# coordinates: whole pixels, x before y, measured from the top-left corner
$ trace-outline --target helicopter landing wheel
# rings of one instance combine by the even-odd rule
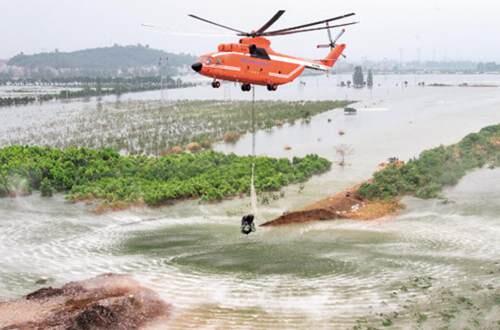
[[[220,88],[221,84],[219,81],[213,81],[212,83],[212,87],[215,88]]]
[[[242,91],[247,92],[249,92],[251,89],[252,88],[250,84],[242,84],[241,87]]]
[[[277,85],[267,85],[268,92],[269,91],[276,91],[278,87]]]

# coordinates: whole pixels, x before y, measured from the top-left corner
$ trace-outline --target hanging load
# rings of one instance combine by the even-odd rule
[[[244,216],[241,221],[241,233],[245,235],[249,235],[251,233],[256,231],[255,225],[254,222],[254,215],[250,214]]]

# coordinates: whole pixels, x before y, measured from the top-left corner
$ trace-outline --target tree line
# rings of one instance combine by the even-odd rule
[[[98,48],[81,50],[73,52],[61,52],[57,50],[50,52],[28,55],[22,53],[14,57],[7,62],[8,67],[22,68],[22,77],[38,79],[65,79],[79,77],[102,77],[150,76],[153,72],[156,76],[162,71],[171,75],[178,75],[181,68],[191,64],[196,60],[194,56],[186,54],[174,54],[140,45],[132,46],[123,46],[115,45],[111,47]],[[13,78],[8,69],[3,74],[3,78]]]
[[[40,190],[44,196],[50,196],[55,192],[66,192],[71,201],[88,200],[96,200],[109,205],[143,203],[154,207],[169,202],[189,198],[196,198],[208,201],[215,201],[230,197],[249,193],[251,170],[254,158],[250,156],[243,157],[232,154],[228,155],[211,151],[196,153],[173,154],[161,157],[133,156],[122,156],[117,152],[110,149],[98,149],[76,148],[60,149],[45,147],[12,146],[0,149],[0,197],[5,197],[31,194],[33,190]],[[324,173],[330,169],[331,163],[327,160],[314,155],[291,160],[266,157],[256,157],[256,189],[260,191],[275,191],[286,185],[305,181],[314,175]]]

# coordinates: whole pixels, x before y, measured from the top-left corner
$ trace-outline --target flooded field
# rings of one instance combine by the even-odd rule
[[[62,90],[76,91],[81,90],[81,88],[66,86],[41,86],[37,85],[15,86],[0,86],[0,97],[15,97],[32,96],[36,96],[50,94],[55,95],[59,94]]]
[[[304,101],[286,102],[260,101],[253,104],[247,101],[231,101],[211,100],[163,102],[159,101],[128,101],[124,103],[109,103],[99,104],[96,108],[73,112],[54,117],[52,121],[33,125],[22,125],[6,130],[4,136],[0,138],[0,145],[38,145],[60,147],[79,146],[93,148],[112,148],[128,154],[160,155],[173,147],[181,148],[190,143],[195,142],[206,148],[216,141],[221,141],[226,133],[231,132],[236,133],[236,140],[243,133],[251,131],[252,125],[251,117],[252,106],[255,110],[256,128],[267,129],[280,125],[310,120],[312,116],[337,108],[343,108],[349,102],[339,101]]]
[[[35,195],[25,198],[0,200],[0,299],[14,298],[38,288],[36,281],[45,276],[51,286],[108,272],[130,273],[175,306],[169,327],[182,329],[217,328],[282,328],[347,329],[391,326],[401,328],[496,329],[500,321],[500,171],[484,169],[470,174],[459,185],[444,192],[449,202],[406,199],[407,208],[394,218],[370,222],[343,221],[258,230],[254,236],[242,237],[239,233],[239,219],[251,209],[249,199],[237,199],[218,204],[202,204],[192,201],[158,209],[139,209],[95,216],[84,204],[69,204],[60,196],[47,200]],[[456,142],[469,133],[500,122],[500,88],[418,87],[401,88],[401,80],[459,84],[463,82],[500,82],[499,76],[388,76],[378,78],[382,86],[371,91],[337,88],[337,83],[344,77],[305,78],[305,87],[294,84],[273,94],[257,89],[259,99],[309,100],[344,99],[357,100],[358,115],[346,117],[342,111],[332,111],[313,117],[311,121],[257,132],[257,150],[259,154],[287,157],[316,153],[333,161],[339,160],[334,147],[342,144],[350,145],[354,151],[345,168],[334,166],[331,172],[308,181],[304,187],[292,186],[284,190],[285,197],[260,206],[258,223],[317,200],[369,177],[380,162],[394,156],[406,160],[431,147]],[[0,138],[27,130],[97,110],[98,104],[117,101],[109,97],[105,99],[1,109]],[[235,87],[230,86],[214,91],[208,87],[170,91],[169,99],[250,99]],[[241,154],[251,153],[251,136],[245,136],[235,145],[217,144],[214,149]],[[123,95],[121,103],[158,99],[159,92]]]

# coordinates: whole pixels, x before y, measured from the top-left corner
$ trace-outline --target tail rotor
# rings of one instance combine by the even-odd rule
[[[343,28],[334,40],[332,37],[332,36],[329,23],[327,22],[326,24],[327,28],[328,36],[330,43],[328,44],[321,44],[316,47],[319,48],[328,48],[332,49],[336,47],[338,40],[345,34],[346,30],[344,29]],[[345,58],[347,57],[343,54],[341,55]]]

